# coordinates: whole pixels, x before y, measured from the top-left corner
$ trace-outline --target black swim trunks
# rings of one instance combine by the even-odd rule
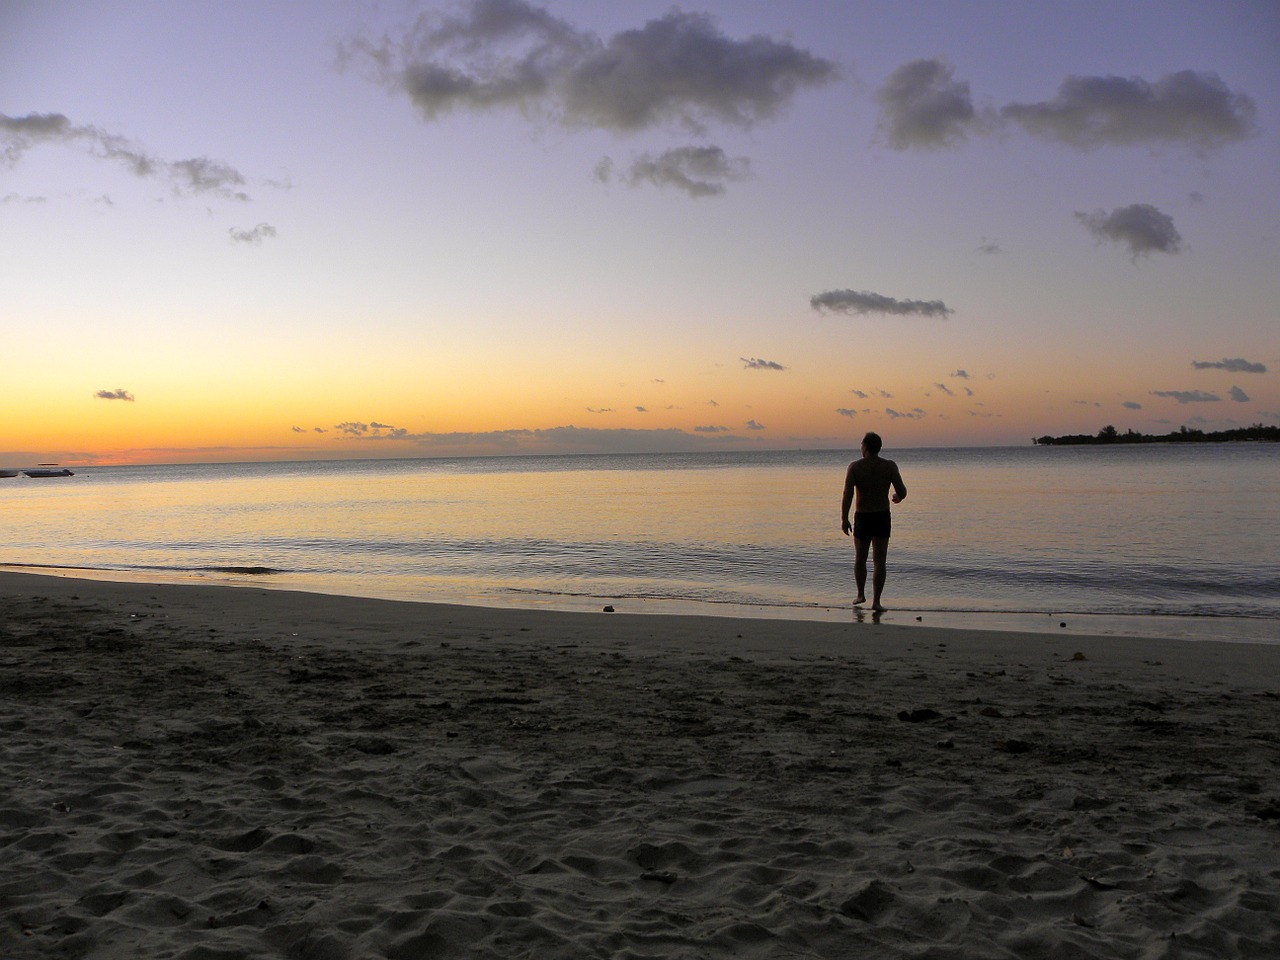
[[[853,534],[855,538],[862,539],[889,538],[891,534],[891,514],[889,510],[870,512],[855,512],[853,523]]]

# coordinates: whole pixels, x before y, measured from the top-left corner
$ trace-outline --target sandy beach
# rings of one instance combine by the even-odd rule
[[[124,584],[5,572],[0,582],[0,956],[7,958],[680,958],[1277,958],[1280,946],[1280,646],[1021,634],[900,626],[507,610],[362,600],[246,588]]]

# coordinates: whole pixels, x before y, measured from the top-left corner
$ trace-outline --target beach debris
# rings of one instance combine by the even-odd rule
[[[1068,624],[1064,621],[1063,621],[1059,623],[1060,628],[1065,628]]]
[[[603,607],[603,612],[607,613],[611,613],[615,612],[615,608],[611,605],[607,605]]]
[[[1078,651],[1073,654],[1071,658],[1072,661],[1084,661],[1088,660],[1087,656],[1082,652]]]
[[[900,721],[914,723],[923,722],[942,718],[942,714],[929,708],[919,708],[914,710],[908,711],[904,710],[899,712],[897,716]]]

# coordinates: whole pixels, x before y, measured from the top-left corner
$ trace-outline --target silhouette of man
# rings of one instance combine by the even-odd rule
[[[848,466],[842,501],[842,531],[848,536],[852,530],[855,547],[855,576],[857,588],[855,606],[866,602],[865,590],[868,552],[872,552],[874,564],[872,610],[878,612],[884,611],[881,600],[886,577],[886,558],[891,529],[890,502],[899,503],[905,498],[907,491],[896,462],[878,456],[883,442],[878,434],[868,431],[861,443],[861,458]],[[853,524],[849,518],[850,507],[855,504],[856,499]]]

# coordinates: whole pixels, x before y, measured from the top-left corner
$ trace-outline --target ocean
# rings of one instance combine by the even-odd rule
[[[852,541],[839,532],[840,494],[851,450],[701,454],[378,460],[77,468],[73,478],[0,478],[0,566],[119,579],[212,582],[392,599],[577,610],[680,613],[853,621]],[[892,450],[910,493],[894,511],[884,623],[1280,643],[1280,447],[1268,443]]]

